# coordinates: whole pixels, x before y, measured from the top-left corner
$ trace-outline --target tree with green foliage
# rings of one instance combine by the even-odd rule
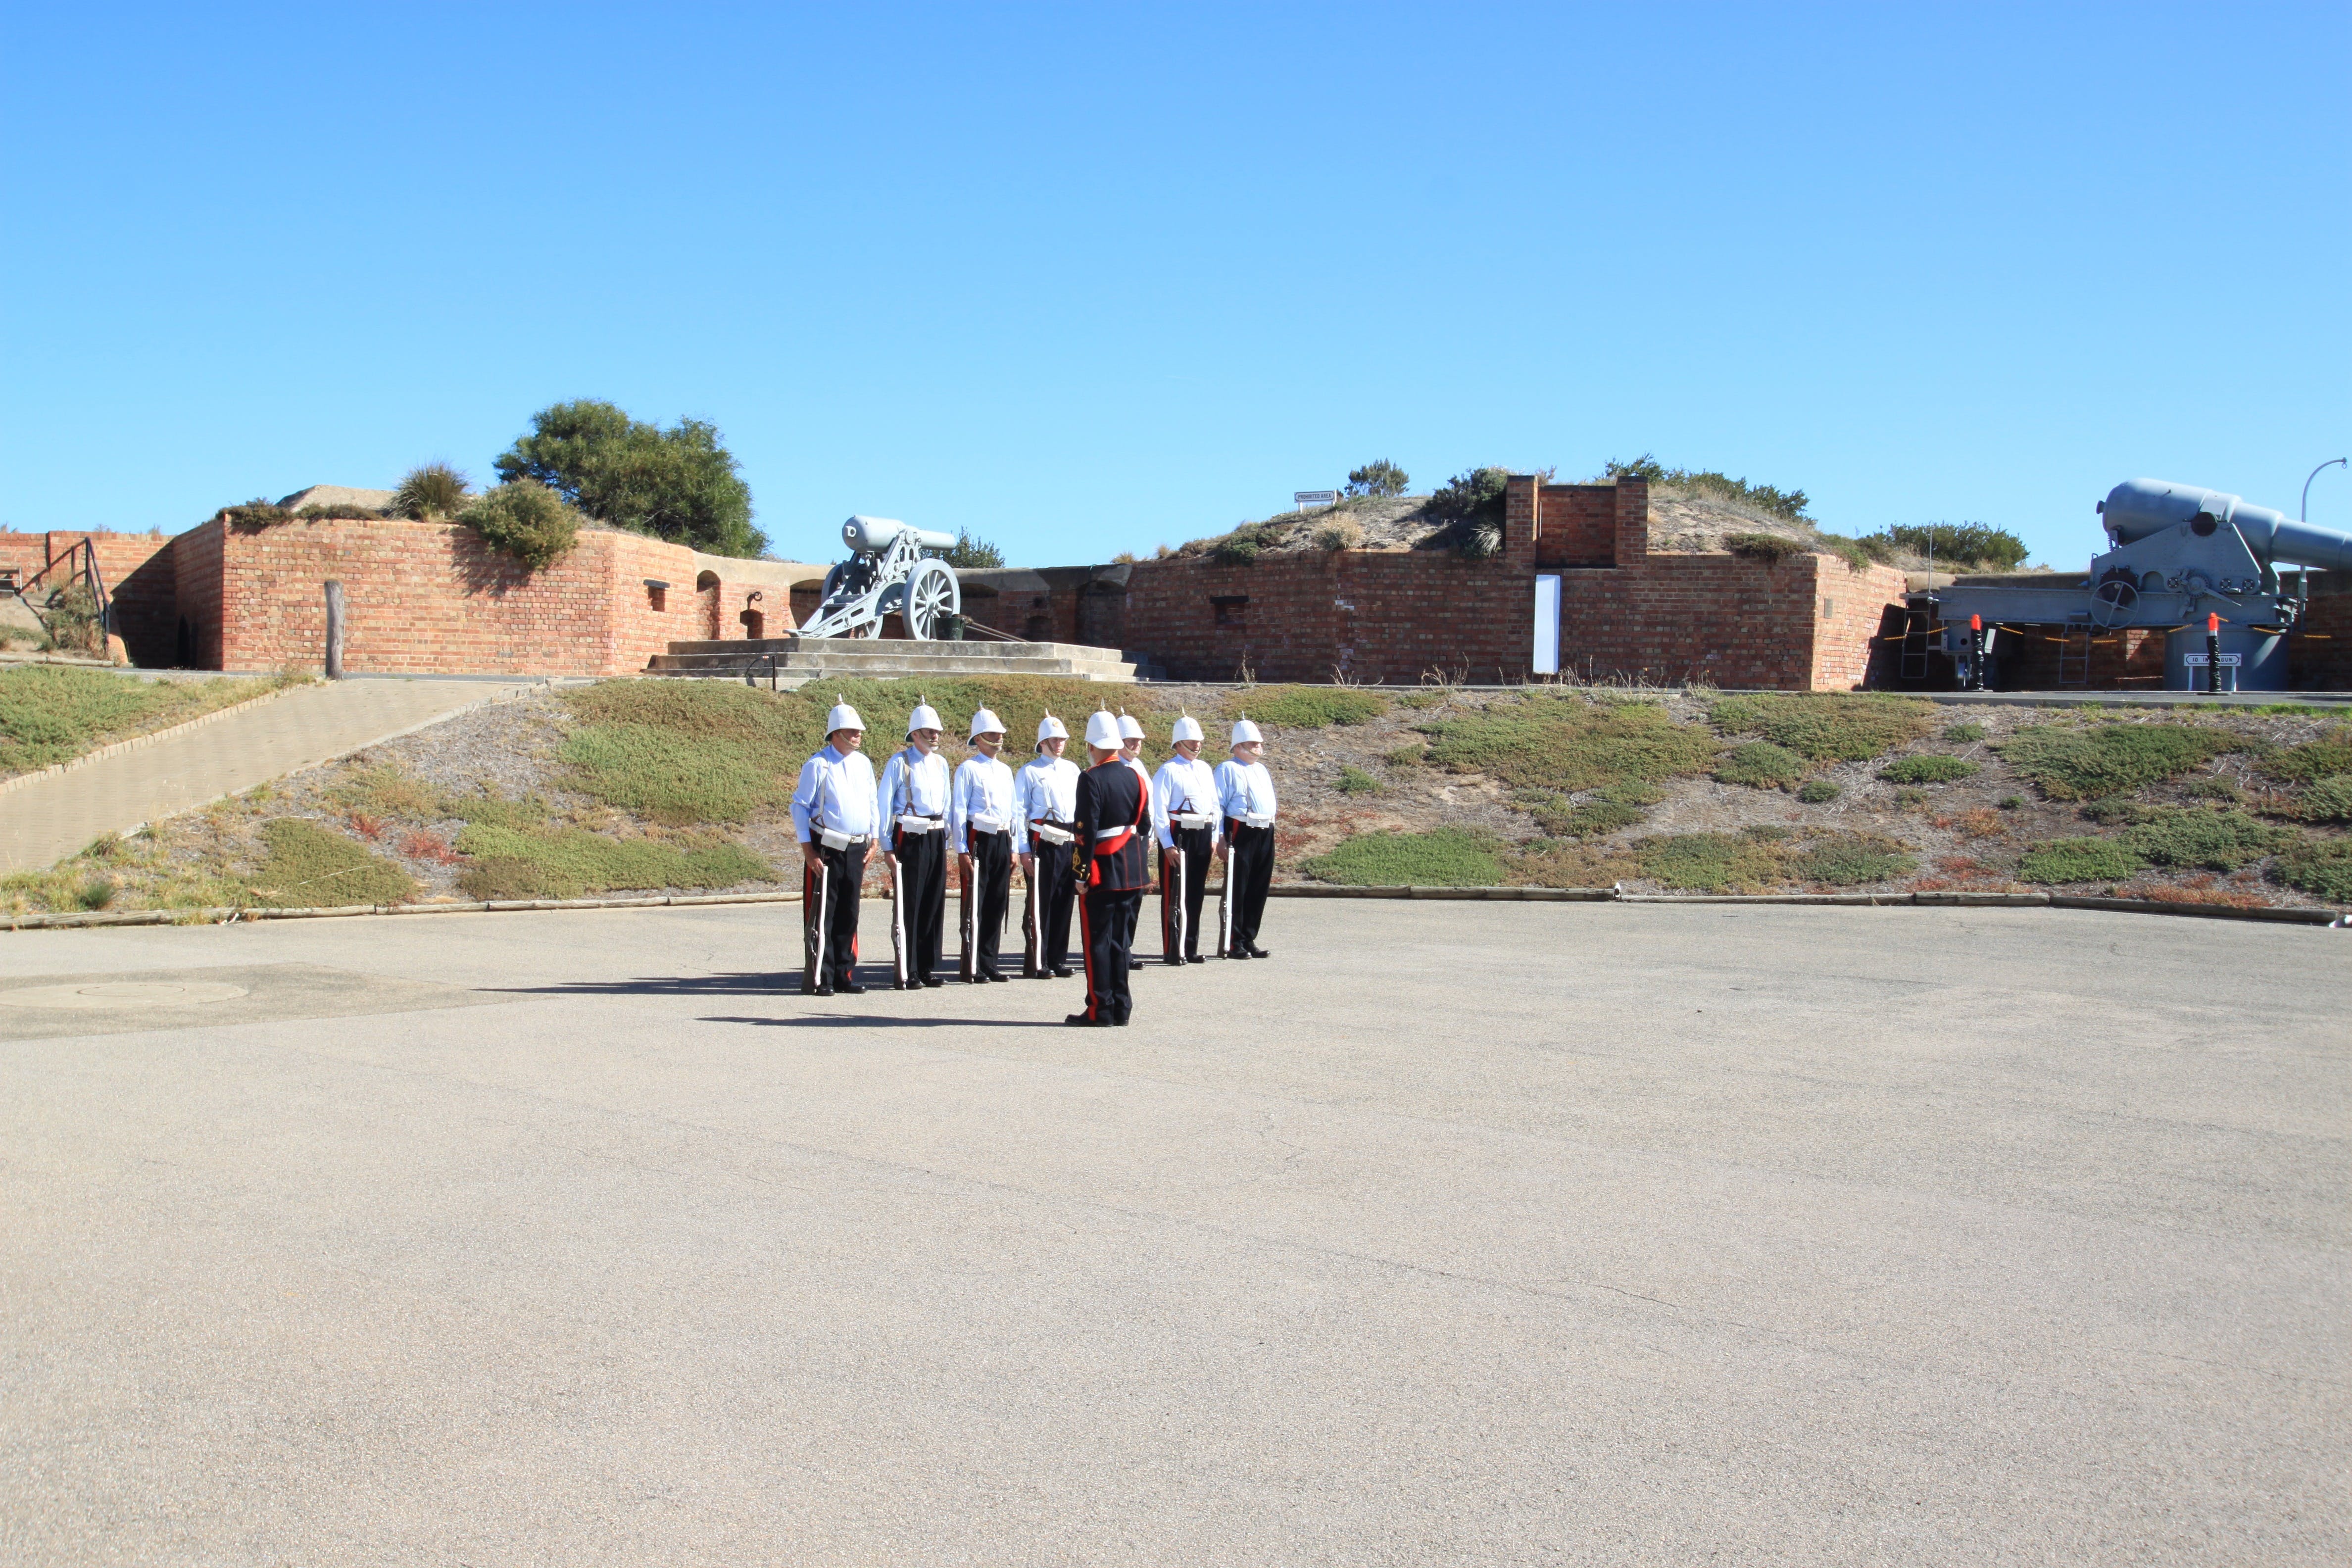
[[[1651,454],[1645,453],[1632,461],[1609,460],[1601,477],[1604,481],[1628,478],[1685,489],[1710,492],[1794,521],[1811,521],[1805,511],[1811,499],[1801,490],[1782,490],[1774,486],[1751,484],[1744,479],[1734,479],[1719,471],[1666,468]]]
[[[960,569],[997,569],[1005,566],[1004,555],[999,547],[965,531],[960,531],[955,546],[945,553],[944,559],[950,566]]]
[[[580,517],[551,489],[528,478],[498,486],[461,511],[458,521],[477,532],[490,548],[509,555],[533,570],[544,569],[569,552],[576,545]]]
[[[1976,522],[1950,523],[1938,522],[1918,525],[1892,525],[1858,542],[1874,556],[1883,557],[1900,550],[1955,565],[1978,565],[2004,571],[2015,569],[2026,560],[2030,547],[2013,532]]]
[[[681,543],[709,553],[745,558],[761,555],[768,540],[752,525],[751,496],[713,425],[686,418],[667,429],[635,420],[612,403],[585,399],[551,405],[533,416],[533,429],[494,462],[503,480],[535,480],[588,516],[611,525]]]
[[[1507,469],[1488,465],[1462,472],[1434,492],[1425,509],[1430,516],[1447,524],[1449,538],[1465,559],[1487,559],[1502,552]]]
[[[1344,493],[1351,497],[1391,498],[1405,495],[1409,485],[1409,475],[1400,467],[1383,458],[1349,471]]]

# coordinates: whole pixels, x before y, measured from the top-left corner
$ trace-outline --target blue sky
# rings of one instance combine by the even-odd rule
[[[1829,528],[1972,518],[2018,530],[2046,560],[2079,562],[2098,542],[2092,505],[2115,481],[2143,474],[2214,486],[2292,511],[2305,471],[2352,446],[2351,6],[604,6],[7,7],[0,50],[0,525],[181,530],[224,503],[317,482],[387,485],[414,462],[446,457],[479,477],[541,405],[601,395],[646,418],[714,420],[740,460],[778,554],[824,560],[851,510],[979,531],[1020,564],[1082,561],[1221,531],[1384,455],[1427,485],[1487,461],[1580,478],[1637,452],[1806,490]],[[2352,530],[2352,480],[2333,469],[2313,487],[2313,519]]]

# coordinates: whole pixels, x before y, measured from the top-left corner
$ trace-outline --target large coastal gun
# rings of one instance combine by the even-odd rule
[[[898,612],[908,637],[929,641],[940,636],[948,618],[961,614],[961,588],[953,568],[929,552],[948,551],[957,544],[956,536],[915,528],[896,520],[853,515],[842,526],[842,539],[853,554],[828,571],[819,610],[797,632],[803,637],[878,637],[885,616]]]
[[[2305,612],[2309,569],[2352,573],[2352,535],[2292,520],[2231,494],[2141,478],[2116,485],[2098,508],[2111,549],[2093,560],[2086,574],[2026,574],[1963,577],[1909,597],[1915,609],[1932,608],[1962,683],[1970,685],[1975,652],[1971,616],[1990,628],[2000,623],[2107,632],[2128,627],[2167,630],[2167,688],[2189,690],[2204,685],[2208,616],[2221,617],[2220,650],[2240,689],[2280,689],[2287,679],[2284,635]],[[1986,655],[1998,658],[1998,639]]]

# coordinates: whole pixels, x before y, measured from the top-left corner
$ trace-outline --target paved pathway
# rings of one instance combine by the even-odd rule
[[[80,850],[102,834],[152,821],[343,754],[478,703],[537,687],[534,681],[369,679],[299,689],[162,741],[27,782],[0,795],[0,873],[42,868]]]
[[[391,918],[0,935],[0,1558],[28,1563],[803,1564],[2311,1564],[2352,1563],[2352,936],[2337,931],[2075,912],[1284,900],[1268,918],[1274,962],[1139,972],[1132,1028],[1066,1029],[1078,981],[890,992],[816,1001],[793,995],[798,910],[777,907]]]

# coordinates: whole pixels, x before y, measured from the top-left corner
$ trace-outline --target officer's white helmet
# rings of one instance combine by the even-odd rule
[[[911,734],[919,730],[941,731],[945,728],[935,710],[926,703],[919,702],[910,714],[907,725],[908,733]]]
[[[1120,749],[1121,738],[1117,717],[1107,710],[1097,710],[1088,719],[1085,742],[1092,749],[1114,751]]]
[[[1141,740],[1146,738],[1146,731],[1139,720],[1122,711],[1118,716],[1118,732],[1122,740],[1130,739]]]
[[[862,719],[856,710],[845,701],[838,701],[830,710],[827,720],[827,735],[844,730],[864,731],[866,727]]]
[[[1067,731],[1062,721],[1048,713],[1040,721],[1035,740],[1041,744],[1046,740],[1056,738],[1067,740]]]
[[[1263,737],[1254,722],[1243,716],[1233,727],[1230,744],[1236,746],[1247,742],[1262,742]]]
[[[1198,742],[1204,740],[1204,731],[1197,720],[1189,714],[1182,714],[1174,723],[1171,740],[1177,743],[1188,741]]]
[[[974,714],[971,725],[970,735],[974,738],[986,733],[1003,733],[1005,728],[1003,722],[990,710],[982,708]]]

